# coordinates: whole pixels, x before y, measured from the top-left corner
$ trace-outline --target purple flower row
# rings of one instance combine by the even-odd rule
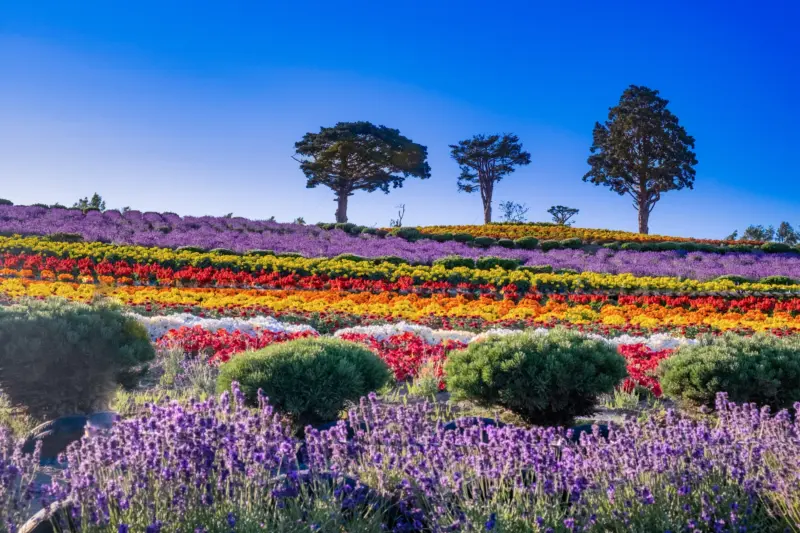
[[[399,531],[535,530],[542,531],[780,531],[800,513],[800,424],[786,411],[773,415],[752,405],[737,406],[719,397],[716,422],[700,421],[671,412],[664,419],[630,420],[612,429],[607,440],[598,433],[581,435],[580,444],[572,445],[563,430],[554,428],[489,427],[463,424],[448,432],[429,404],[386,405],[371,397],[349,413],[350,427],[362,428],[350,436],[343,422],[328,431],[306,430],[307,470],[299,473],[295,457],[301,446],[281,419],[265,402],[257,412],[243,407],[241,394],[234,385],[233,395],[183,406],[175,403],[152,406],[148,415],[119,422],[110,432],[91,435],[70,449],[65,479],[53,487],[53,497],[74,502],[84,533],[118,531],[254,531],[264,527],[285,531],[378,531],[381,520]],[[333,514],[340,523],[319,524]],[[317,483],[311,491],[304,487],[307,479]],[[340,507],[351,511],[336,515]]]
[[[776,275],[800,278],[800,254],[739,253],[721,254],[701,252],[688,253],[676,251],[648,252],[601,249],[595,252],[580,250],[524,250],[495,247],[485,250],[452,241],[441,243],[425,240],[412,243],[400,238],[380,238],[369,235],[353,236],[338,230],[328,231],[312,226],[220,217],[183,217],[173,214],[107,211],[103,213],[92,211],[84,214],[77,210],[14,206],[0,206],[0,232],[33,234],[72,233],[82,234],[85,240],[175,248],[182,246],[198,246],[206,249],[225,248],[240,252],[256,249],[299,253],[307,257],[332,257],[342,254],[353,254],[366,257],[397,256],[413,262],[429,263],[438,258],[453,255],[475,258],[486,256],[520,259],[527,265],[550,265],[554,268],[607,273],[629,273],[639,276],[668,276],[707,280],[723,275],[735,275],[755,279]]]

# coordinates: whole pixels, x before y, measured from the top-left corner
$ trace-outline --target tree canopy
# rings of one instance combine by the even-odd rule
[[[365,122],[340,122],[332,127],[322,127],[318,133],[307,133],[295,144],[296,158],[300,163],[300,167],[307,179],[307,188],[313,188],[322,185],[333,189],[337,204],[336,221],[340,223],[347,222],[347,212],[348,198],[357,190],[372,192],[380,190],[387,194],[390,189],[402,187],[404,180],[409,177],[428,179],[431,171],[427,159],[427,148],[401,135],[398,130]]]
[[[617,106],[610,108],[606,124],[596,123],[593,133],[593,143],[588,161],[591,168],[582,179],[598,185],[604,185],[620,195],[628,194],[639,213],[639,233],[649,233],[649,216],[662,194],[669,191],[693,187],[697,160],[693,149],[696,142],[679,123],[678,117],[667,109],[668,101],[660,97],[658,91],[641,86],[630,85],[623,93]]]
[[[531,160],[530,154],[522,149],[518,136],[511,134],[501,135],[478,135],[450,146],[452,158],[459,164],[461,173],[458,179],[458,190],[468,193],[480,191],[484,212],[484,223],[490,223],[492,216],[492,200],[495,184],[503,179],[507,175],[515,171],[516,167],[530,164]]]
[[[98,193],[94,193],[91,199],[85,197],[77,201],[73,206],[73,208],[78,208],[85,212],[92,210],[101,211],[105,211],[106,207],[106,203]]]
[[[560,225],[570,225],[570,219],[579,213],[579,209],[558,205],[556,206],[551,206],[547,211],[552,217],[553,222]]]

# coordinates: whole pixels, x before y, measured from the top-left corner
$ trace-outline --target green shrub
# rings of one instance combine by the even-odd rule
[[[677,242],[660,242],[658,243],[652,243],[655,247],[656,250],[661,251],[672,251],[681,249],[681,243]]]
[[[206,250],[200,247],[192,246],[183,246],[176,248],[176,251],[181,252],[203,253],[207,252],[206,251]]]
[[[338,229],[345,232],[346,233],[350,233],[352,229],[356,227],[356,225],[352,223],[337,223],[335,224],[334,225],[334,229]]]
[[[569,249],[580,249],[583,245],[582,241],[578,238],[571,238],[569,239],[565,239],[560,241],[560,248]]]
[[[568,268],[561,268],[563,269],[559,269],[555,270],[555,273],[560,274],[576,274],[580,273],[577,270]]]
[[[303,257],[302,254],[294,252],[281,252],[276,254],[277,257],[290,258],[299,258]]]
[[[0,198],[0,206],[4,206],[2,205],[8,206],[12,206],[14,205],[12,201],[6,199]]]
[[[433,266],[440,265],[448,269],[459,267],[475,268],[476,264],[475,260],[467,257],[455,256],[446,256],[433,261]]]
[[[480,236],[473,239],[473,244],[478,247],[485,248],[496,245],[497,241],[494,238],[486,236]]]
[[[768,276],[760,279],[759,282],[764,284],[773,285],[793,285],[797,284],[797,281],[787,276],[782,276],[776,275],[774,276]]]
[[[335,225],[335,223],[325,223],[319,222],[321,223],[317,223],[317,226],[324,230],[330,231],[330,230],[334,229]]]
[[[378,229],[376,228],[368,227],[364,227],[361,231],[360,233],[362,234],[377,235]]]
[[[290,416],[301,426],[335,420],[347,402],[354,402],[369,393],[380,389],[390,382],[392,375],[387,365],[378,356],[362,345],[331,338],[307,338],[268,346],[262,350],[243,353],[235,356],[221,367],[216,389],[220,392],[229,391],[232,382],[236,380],[250,405],[257,405],[257,393],[260,388],[269,399],[271,405]]]
[[[715,281],[731,281],[737,285],[745,283],[750,283],[754,280],[741,276],[735,275],[723,275],[716,278],[715,277]]]
[[[518,267],[518,270],[534,273],[552,273],[554,268],[550,265],[526,265]]]
[[[499,239],[498,238],[497,245],[505,248],[512,249],[516,247],[515,242],[511,239]]]
[[[70,243],[83,242],[83,237],[81,234],[73,233],[66,233],[58,232],[46,236],[44,240],[55,242],[61,242]]]
[[[414,241],[419,239],[422,235],[419,229],[412,227],[402,227],[398,228],[395,228],[390,231],[390,235],[397,237],[402,238],[409,241]]]
[[[625,242],[619,247],[623,250],[641,251],[643,246],[639,243],[635,242]]]
[[[409,261],[403,258],[396,256],[381,256],[373,259],[372,261],[377,264],[382,263],[389,263],[394,265],[409,264]]]
[[[383,238],[389,235],[389,231],[385,229],[379,228],[378,230],[377,228],[375,235],[379,237],[379,238]]]
[[[333,260],[342,260],[358,262],[370,261],[370,259],[360,256],[352,254],[341,254],[334,257]]]
[[[485,270],[489,270],[498,267],[508,270],[514,270],[521,264],[521,260],[515,259],[509,259],[489,256],[487,257],[481,257],[475,261],[475,265],[478,269]]]
[[[792,251],[792,247],[785,243],[772,242],[768,242],[763,244],[760,248],[764,251],[768,253],[783,253]]]
[[[721,253],[722,249],[719,247],[711,244],[705,243],[696,243],[696,250],[701,252],[714,253]]]
[[[744,244],[734,244],[736,245],[731,245],[724,247],[724,252],[735,253],[750,253],[754,250],[753,246]]]
[[[270,250],[259,250],[255,249],[257,250],[250,250],[246,252],[247,255],[262,256],[272,256],[276,255],[274,251]]]
[[[472,242],[474,240],[474,236],[468,233],[456,233],[458,234],[453,234],[453,240],[457,242],[466,243]]]
[[[34,418],[47,419],[73,413],[86,413],[107,408],[118,384],[129,386],[135,384],[144,364],[154,358],[154,351],[146,329],[135,320],[123,314],[118,307],[105,304],[90,305],[57,299],[42,300],[26,300],[16,305],[0,306],[0,387],[11,403]]]
[[[234,251],[229,249],[221,248],[214,248],[209,251],[209,253],[220,255],[239,255]]]
[[[485,406],[499,405],[511,410],[529,422],[540,425],[568,425],[576,416],[592,414],[598,394],[611,392],[627,374],[625,360],[610,344],[580,336],[573,332],[558,328],[543,335],[527,333],[490,337],[485,340],[470,344],[466,349],[451,353],[445,365],[447,387],[455,399],[468,399]]]
[[[546,252],[555,249],[561,248],[561,242],[557,240],[546,240],[539,243],[541,249]]]
[[[445,242],[453,240],[453,234],[449,233],[442,233],[438,234],[425,234],[428,238],[436,242]]]
[[[533,237],[521,237],[514,241],[515,245],[519,248],[527,250],[532,250],[536,248],[539,244],[539,240]]]
[[[621,246],[621,244],[622,243],[614,241],[616,242],[612,242],[604,244],[603,243],[603,248],[605,248],[615,250],[619,250]]]
[[[754,402],[760,405],[769,405],[776,409],[788,408],[800,398],[800,338],[791,336],[783,338],[767,334],[758,334],[748,337],[727,333],[719,337],[702,336],[697,345],[682,347],[670,357],[662,361],[659,367],[660,383],[665,394],[672,398],[681,399],[695,405],[713,406],[717,392],[726,392],[730,400],[737,402]]]

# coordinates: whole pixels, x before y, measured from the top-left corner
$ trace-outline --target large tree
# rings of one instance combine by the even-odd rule
[[[461,174],[458,178],[458,190],[469,193],[480,191],[484,213],[484,223],[490,223],[492,216],[492,200],[495,184],[503,179],[503,177],[515,171],[518,166],[531,164],[530,153],[524,151],[518,137],[512,134],[501,135],[477,135],[470,139],[461,141],[456,145],[450,145],[451,151],[451,156],[460,166]]]
[[[629,194],[639,214],[639,233],[648,233],[650,214],[664,192],[686,188],[693,189],[697,160],[693,150],[695,141],[679,123],[678,118],[667,109],[668,101],[660,97],[658,91],[641,86],[630,85],[623,93],[617,106],[610,108],[606,124],[596,123],[593,133],[593,143],[588,161],[591,168],[582,180],[607,186],[620,195]]]
[[[322,127],[319,133],[308,133],[295,145],[296,157],[307,179],[307,188],[323,185],[334,191],[337,204],[336,221],[340,223],[347,222],[348,197],[358,190],[373,192],[379,189],[388,194],[390,188],[400,188],[407,177],[415,177],[425,179],[430,177],[430,167],[427,162],[427,147],[415,143],[400,134],[398,130],[365,122],[339,122],[334,127]]]

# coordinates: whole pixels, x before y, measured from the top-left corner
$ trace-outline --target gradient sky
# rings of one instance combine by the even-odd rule
[[[480,196],[456,192],[457,165],[450,159],[448,145],[477,133],[515,132],[532,155],[532,162],[496,186],[495,203],[510,199],[528,204],[531,220],[548,220],[546,209],[555,203],[579,208],[578,226],[636,230],[636,214],[628,199],[582,181],[595,121],[602,121],[627,85],[640,84],[659,89],[697,144],[698,168],[694,191],[669,192],[653,211],[650,226],[653,233],[719,238],[751,223],[800,225],[800,172],[796,169],[800,135],[800,36],[800,3],[795,0],[751,2],[607,2],[349,1],[301,2],[41,1],[0,2],[0,195],[17,203],[70,203],[97,190],[111,207],[217,215],[228,214],[288,221],[302,215],[308,222],[332,221],[335,207],[330,189],[309,189],[292,156],[294,143],[305,133],[339,121],[367,120],[400,129],[403,134],[428,147],[432,179],[410,181],[390,195],[358,193],[350,199],[349,220],[366,225],[387,225],[399,203],[407,204],[406,224],[481,223]]]

